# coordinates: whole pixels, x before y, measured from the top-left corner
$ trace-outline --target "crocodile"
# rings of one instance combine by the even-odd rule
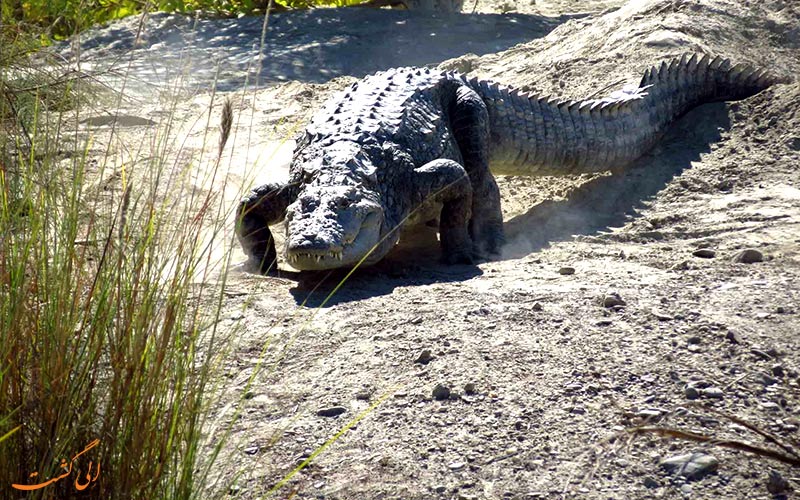
[[[376,73],[357,82],[329,100],[312,119],[296,142],[287,182],[260,185],[243,198],[237,209],[237,235],[246,253],[265,273],[275,266],[277,253],[269,226],[286,220],[286,261],[298,270],[320,270],[374,264],[384,257],[399,240],[401,227],[437,220],[443,262],[468,264],[497,256],[504,242],[500,195],[494,175],[564,175],[622,169],[653,147],[671,123],[694,107],[707,102],[743,99],[784,80],[754,67],[707,55],[686,54],[647,69],[638,85],[628,85],[606,97],[574,101],[540,96],[455,72],[444,72],[423,68],[399,68]]]

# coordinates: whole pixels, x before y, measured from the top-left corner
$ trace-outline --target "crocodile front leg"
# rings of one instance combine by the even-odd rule
[[[414,192],[417,196],[414,206],[417,207],[432,200],[442,204],[439,227],[442,261],[448,264],[472,264],[474,251],[468,228],[471,215],[473,200],[472,189],[466,170],[454,160],[439,159],[430,162],[414,170]]]
[[[279,223],[284,220],[287,208],[297,196],[296,190],[291,184],[268,183],[254,189],[245,197],[241,201],[237,209],[236,218],[236,233],[245,252],[252,261],[256,263],[263,274],[277,268],[277,255],[274,239],[268,226]]]
[[[472,212],[469,229],[477,254],[481,258],[498,256],[505,241],[499,189],[489,167],[489,118],[486,104],[476,92],[468,87],[462,86],[455,90],[455,98],[450,108],[450,125],[463,159],[465,169],[469,176],[473,191]]]

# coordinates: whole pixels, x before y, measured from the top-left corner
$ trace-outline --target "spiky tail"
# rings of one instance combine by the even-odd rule
[[[605,98],[580,101],[563,101],[526,94],[476,79],[464,81],[486,101],[489,110],[491,134],[490,164],[494,173],[517,175],[551,175],[580,173],[622,168],[650,149],[672,122],[696,106],[707,102],[742,99],[757,93],[773,84],[785,81],[746,65],[732,65],[728,59],[684,55],[648,70],[637,88],[627,87]]]

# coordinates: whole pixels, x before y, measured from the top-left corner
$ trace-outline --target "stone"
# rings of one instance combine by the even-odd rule
[[[424,349],[415,360],[415,363],[426,365],[434,359],[434,358],[430,349]]]
[[[625,306],[626,302],[621,298],[619,294],[615,293],[611,293],[604,296],[602,302],[603,307],[610,308],[618,306]]]
[[[701,393],[704,397],[712,399],[724,399],[724,391],[716,387],[707,387],[709,388],[702,389]]]
[[[432,392],[432,396],[435,400],[440,401],[446,400],[450,397],[451,391],[447,386],[441,384],[437,384],[435,388],[434,388]]]
[[[695,400],[699,398],[700,397],[700,393],[699,392],[695,387],[691,386],[687,386],[685,389],[685,397],[690,400]]]
[[[762,262],[764,258],[763,254],[759,251],[751,248],[743,250],[734,255],[733,260],[735,262],[748,264]]]
[[[320,409],[317,411],[317,415],[323,417],[335,417],[344,413],[348,410],[341,406],[333,406],[326,408]]]
[[[713,258],[716,256],[716,252],[713,250],[707,248],[704,248],[696,250],[692,253],[693,256],[701,258],[706,258],[708,259]]]
[[[660,466],[669,473],[678,476],[682,476],[688,481],[699,480],[708,475],[715,472],[718,468],[719,462],[717,458],[711,455],[703,453],[692,453],[671,457],[661,461]]]
[[[572,267],[562,267],[558,270],[558,274],[567,276],[575,274],[575,269]]]
[[[768,492],[774,496],[785,495],[791,488],[789,483],[778,471],[771,469],[768,473],[768,479],[766,487]]]
[[[730,342],[734,344],[740,344],[744,341],[739,333],[732,330],[729,330],[726,334],[726,339]]]
[[[645,476],[644,480],[643,478],[643,483],[646,488],[651,489],[659,488],[661,485],[656,479],[651,476]]]

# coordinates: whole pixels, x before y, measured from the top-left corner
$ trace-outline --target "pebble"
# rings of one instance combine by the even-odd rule
[[[437,384],[435,388],[433,389],[432,393],[432,397],[436,400],[441,401],[446,400],[450,397],[451,391],[447,386],[441,384]]]
[[[685,397],[690,400],[695,400],[699,398],[700,394],[698,390],[695,387],[689,386],[685,388]]]
[[[771,469],[768,473],[768,479],[766,487],[768,492],[776,496],[783,495],[789,491],[790,487],[788,482],[778,471]]]
[[[759,251],[755,249],[746,249],[734,255],[733,260],[735,262],[743,263],[747,264],[761,262],[763,261],[763,254]]]
[[[534,311],[542,311],[543,309],[543,307],[541,303],[537,302],[533,304],[531,309]]]
[[[355,396],[357,400],[365,401],[369,400],[371,396],[371,392],[368,390],[362,390],[358,392],[357,392]]]
[[[448,464],[449,469],[454,470],[454,471],[463,469],[466,465],[464,462],[459,461],[455,461]]]
[[[650,489],[659,488],[661,485],[656,479],[651,476],[646,476],[643,481],[643,483],[645,487]]]
[[[471,383],[466,383],[464,387],[464,393],[468,395],[474,395],[477,393],[475,384],[470,382]]]
[[[259,448],[258,446],[250,446],[252,447],[248,447],[243,450],[245,454],[252,455],[258,454]]]
[[[625,306],[626,302],[621,298],[619,294],[615,293],[611,293],[613,294],[608,294],[603,297],[602,301],[602,305],[607,308],[611,308],[617,306]]]
[[[434,488],[434,492],[435,492],[438,494],[443,494],[447,491],[447,487],[443,485],[439,485]]]
[[[778,380],[766,374],[760,374],[759,380],[758,381],[762,384],[766,386],[774,385],[778,383]]]
[[[773,366],[772,366],[771,370],[772,374],[776,377],[782,378],[785,376],[785,372],[781,364],[777,364]]]
[[[716,256],[716,252],[713,250],[705,248],[700,249],[696,250],[692,253],[693,256],[701,258],[709,258],[707,259],[713,258]]]
[[[559,275],[564,275],[566,276],[575,274],[575,269],[572,267],[561,267],[558,271]]]
[[[425,365],[429,363],[433,358],[432,353],[430,349],[424,349],[415,360],[415,363],[417,363]]]
[[[675,319],[670,315],[665,313],[657,309],[653,309],[651,312],[658,320],[663,321],[669,321],[673,319]]]
[[[696,336],[691,336],[688,338],[687,339],[687,343],[690,344],[700,344],[702,339],[701,338],[701,337],[694,335]]]
[[[740,344],[744,341],[743,340],[740,334],[734,331],[730,330],[726,333],[726,339],[732,343],[735,344]]]
[[[724,399],[724,392],[722,389],[715,387],[710,387],[701,390],[702,395],[708,398],[715,399]]]
[[[699,480],[717,470],[719,463],[718,459],[711,455],[703,453],[693,453],[671,457],[660,462],[661,467],[671,474],[682,476],[687,480]]]
[[[323,417],[334,417],[342,414],[346,412],[346,408],[339,406],[334,406],[326,408],[320,409],[317,411],[317,415]]]

